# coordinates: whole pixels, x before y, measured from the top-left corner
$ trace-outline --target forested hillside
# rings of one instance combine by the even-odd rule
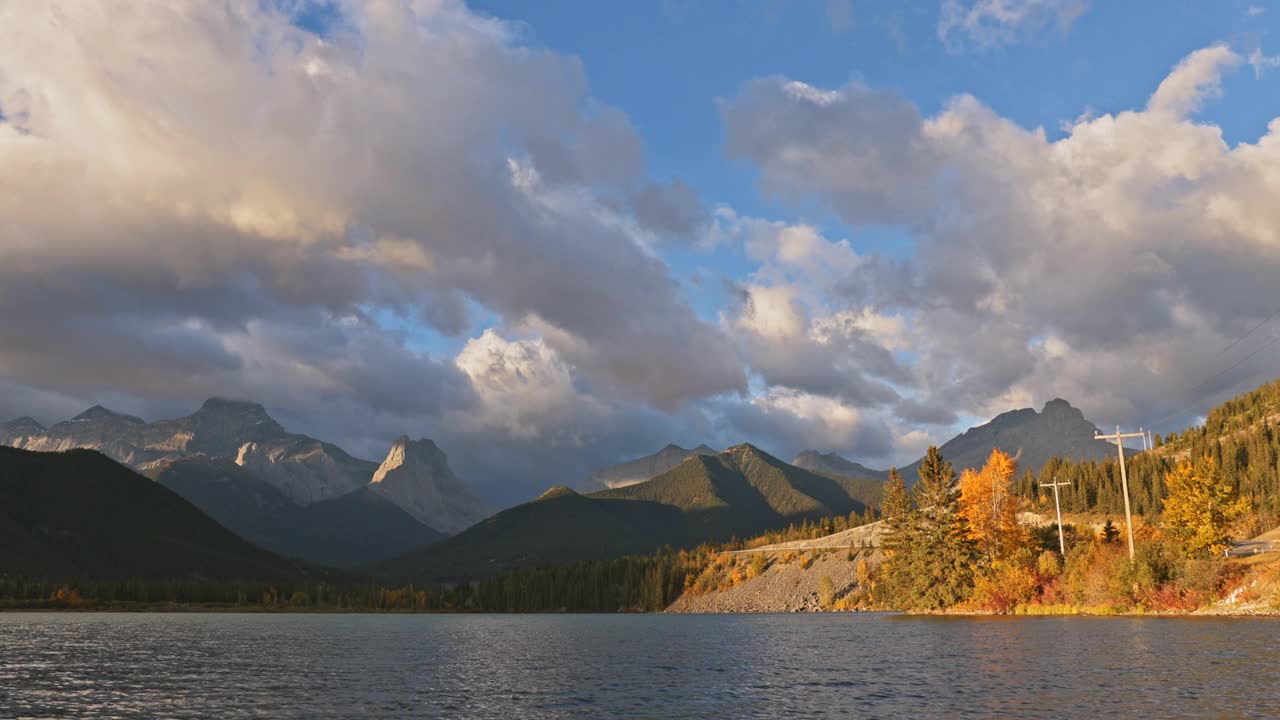
[[[1205,424],[1163,437],[1156,436],[1154,450],[1127,458],[1126,465],[1133,511],[1139,515],[1152,516],[1161,513],[1167,492],[1165,476],[1181,458],[1207,456],[1213,459],[1242,498],[1246,498],[1251,509],[1243,532],[1256,534],[1280,524],[1280,433],[1275,425],[1280,416],[1280,380],[1236,397],[1209,411]],[[1124,508],[1118,462],[1114,460],[1099,462],[1070,462],[1055,458],[1045,465],[1039,475],[1023,474],[1015,485],[1019,494],[1032,500],[1045,510],[1052,507],[1052,499],[1038,484],[1056,481],[1072,483],[1060,491],[1064,512],[1122,513]]]

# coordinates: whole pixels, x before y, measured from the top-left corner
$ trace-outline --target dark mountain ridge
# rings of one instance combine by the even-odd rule
[[[215,522],[177,494],[93,450],[41,453],[0,446],[0,573],[11,577],[121,579],[198,578],[217,580],[275,580],[298,577],[310,571],[303,565],[259,549]]]

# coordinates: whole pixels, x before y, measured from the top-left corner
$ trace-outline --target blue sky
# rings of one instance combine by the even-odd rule
[[[717,102],[754,77],[778,74],[830,89],[852,80],[898,91],[931,116],[953,95],[968,93],[1027,128],[1041,127],[1055,136],[1061,123],[1088,111],[1113,112],[1140,107],[1169,69],[1191,50],[1224,41],[1246,52],[1258,47],[1273,54],[1280,11],[1265,12],[1269,3],[1258,0],[1094,2],[1068,29],[1049,28],[1024,41],[976,52],[948,48],[938,39],[938,5],[934,2],[848,2],[850,25],[834,27],[824,0],[608,3],[573,0],[539,3],[520,0],[481,0],[472,4],[477,10],[521,23],[525,40],[580,58],[596,98],[625,110],[644,139],[654,171],[660,175],[685,177],[713,202],[725,202],[757,216],[786,209],[765,201],[754,190],[752,168],[725,161]],[[1230,89],[1255,80],[1247,72],[1228,79],[1225,96],[1209,113],[1230,142],[1258,137],[1272,116],[1266,107]],[[1249,8],[1264,8],[1263,14],[1249,14]]]

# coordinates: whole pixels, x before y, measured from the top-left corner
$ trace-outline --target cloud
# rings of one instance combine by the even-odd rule
[[[916,107],[894,92],[873,90],[855,82],[836,90],[820,90],[804,83],[777,78],[766,78],[749,81],[736,96],[720,103],[729,157],[749,161],[761,169],[761,186],[770,194],[792,200],[815,196],[837,209],[844,220],[852,225],[903,221],[928,208],[934,199],[928,179],[936,167],[936,158],[921,140],[921,118]]]
[[[733,341],[694,314],[655,248],[690,240],[704,223],[702,201],[688,184],[649,177],[638,137],[625,114],[592,98],[578,60],[522,45],[510,26],[451,2],[360,1],[336,3],[322,36],[299,27],[275,3],[233,0],[221,4],[146,2],[123,8],[104,2],[9,3],[0,7],[0,225],[0,377],[16,385],[90,400],[105,395],[166,412],[215,393],[268,398],[282,416],[303,416],[313,409],[342,406],[350,422],[312,421],[334,439],[375,448],[367,427],[387,434],[444,432],[444,421],[468,406],[512,437],[530,433],[570,444],[584,402],[676,412],[702,398],[746,390]],[[409,351],[403,333],[375,320],[387,316],[461,340],[483,316],[523,337],[500,353],[509,363],[556,358],[588,400],[571,400],[559,435],[515,401],[499,414],[491,374],[468,374],[476,342],[493,350],[502,344],[494,334],[471,340],[460,360]]]
[[[1161,83],[1149,101],[1147,110],[1152,113],[1166,113],[1180,117],[1198,112],[1206,99],[1215,98],[1221,96],[1221,79],[1223,71],[1241,63],[1243,59],[1226,45],[1216,45],[1196,51],[1181,61]]]
[[[1267,56],[1263,54],[1261,50],[1255,48],[1250,54],[1247,61],[1252,68],[1253,66],[1255,73],[1255,77],[1260,78],[1266,69],[1271,68],[1280,67],[1280,56]]]
[[[1265,367],[1248,364],[1201,387],[1201,382],[1253,348],[1247,341],[1223,359],[1213,354],[1275,310],[1267,279],[1280,269],[1280,215],[1270,199],[1280,190],[1280,119],[1256,142],[1229,146],[1216,126],[1188,119],[1220,88],[1222,73],[1242,63],[1238,55],[1223,45],[1189,54],[1159,85],[1146,109],[1078,119],[1060,140],[1002,117],[971,96],[957,96],[935,115],[903,128],[867,124],[859,118],[889,112],[910,118],[913,109],[891,94],[859,89],[855,95],[868,105],[852,117],[847,110],[849,91],[806,87],[802,97],[787,91],[790,79],[755,80],[726,103],[727,126],[767,127],[770,151],[755,155],[764,187],[785,187],[800,208],[811,202],[852,222],[869,217],[871,188],[850,184],[848,166],[895,189],[931,188],[930,202],[896,204],[894,213],[915,251],[899,265],[868,256],[848,267],[842,283],[819,279],[820,298],[789,292],[807,333],[818,315],[887,318],[909,330],[875,337],[875,345],[893,352],[906,377],[892,376],[893,411],[903,423],[946,423],[958,414],[984,417],[1062,395],[1100,422],[1148,423],[1158,417],[1173,428],[1227,393],[1267,379]],[[757,284],[799,288],[798,269],[776,249],[764,254]],[[832,397],[844,397],[822,383],[825,365],[812,365],[804,377],[787,377],[785,385]],[[823,238],[824,250],[806,249],[801,257],[841,256],[842,244]],[[802,341],[791,369],[802,368],[806,354]],[[750,309],[763,295],[749,285]],[[778,158],[805,158],[792,167]],[[771,367],[753,355],[752,367]],[[895,148],[877,156],[873,147]]]
[[[455,364],[466,376],[479,399],[478,403],[458,415],[457,422],[480,431],[496,430],[521,438],[542,438],[549,433],[568,433],[552,441],[558,445],[582,445],[585,432],[609,412],[601,404],[578,392],[568,365],[542,339],[507,341],[489,328],[480,337],[469,340],[455,359]]]
[[[1263,15],[1267,9],[1259,6],[1249,6],[1246,11],[1246,15],[1250,17],[1257,17]]]
[[[978,50],[987,50],[1021,41],[1053,26],[1065,33],[1089,7],[1091,0],[943,0],[937,27],[937,36],[949,49],[956,50],[972,47]]]

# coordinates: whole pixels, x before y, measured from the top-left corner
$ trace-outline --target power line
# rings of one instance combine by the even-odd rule
[[[1244,334],[1237,338],[1216,354],[1212,359],[1222,356],[1232,348],[1278,315],[1280,315],[1280,310],[1279,308]]]
[[[1280,336],[1276,336],[1240,359],[1235,363],[1198,384],[1186,392],[1190,396],[1207,387],[1214,381],[1233,371],[1258,354],[1280,341]],[[1176,411],[1158,419],[1150,424],[1154,426],[1181,415],[1182,411]],[[1243,341],[1243,336],[1235,342]],[[1222,355],[1221,351],[1215,358]]]

